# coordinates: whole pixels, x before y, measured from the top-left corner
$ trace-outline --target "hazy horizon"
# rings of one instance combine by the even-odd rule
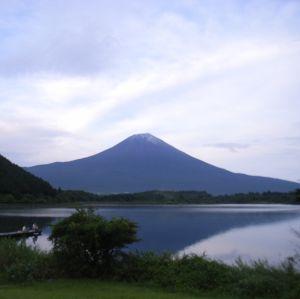
[[[131,135],[148,132],[175,147],[203,161],[234,172],[278,178],[300,182],[300,83],[300,2],[294,0],[230,1],[212,0],[121,1],[72,0],[58,1],[13,0],[0,2],[0,153],[19,165],[26,166],[78,159],[98,153],[113,146]]]

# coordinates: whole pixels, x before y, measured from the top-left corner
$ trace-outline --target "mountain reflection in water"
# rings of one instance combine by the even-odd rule
[[[128,218],[138,223],[139,227],[138,235],[141,241],[130,246],[129,249],[148,250],[159,252],[167,251],[175,253],[200,254],[205,252],[210,256],[230,263],[239,256],[246,260],[262,258],[266,258],[273,262],[278,262],[289,256],[294,254],[297,246],[297,240],[291,229],[300,229],[300,210],[299,206],[281,205],[196,205],[190,206],[185,205],[181,206],[124,206],[96,207],[96,213],[108,218],[121,216]],[[31,225],[35,222],[43,231],[43,235],[38,238],[37,245],[43,249],[49,249],[52,245],[47,239],[51,231],[51,225],[62,218],[72,214],[75,209],[61,208],[46,208],[32,209],[25,208],[21,209],[0,209],[0,231],[11,231],[20,229],[24,225]],[[31,238],[27,242],[32,243]]]

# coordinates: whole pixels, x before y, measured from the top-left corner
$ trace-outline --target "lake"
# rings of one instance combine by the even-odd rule
[[[201,254],[205,253],[210,257],[222,260],[227,263],[233,263],[239,256],[245,261],[256,259],[268,259],[272,264],[282,262],[286,257],[294,255],[300,243],[293,230],[300,230],[300,206],[286,205],[187,205],[161,206],[96,206],[96,213],[108,218],[119,216],[125,217],[138,223],[139,227],[138,235],[141,241],[129,247],[130,249],[151,250],[158,252],[168,251],[179,254]],[[67,208],[0,208],[0,232],[19,230],[24,225],[30,226],[36,222],[43,232],[36,243],[41,249],[49,249],[52,245],[47,239],[50,233],[52,224],[73,213],[75,209]],[[27,241],[32,244],[32,238]]]

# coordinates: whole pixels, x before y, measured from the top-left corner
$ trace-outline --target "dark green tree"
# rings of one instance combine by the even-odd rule
[[[16,198],[20,198],[25,195],[44,196],[54,196],[58,193],[49,183],[37,177],[26,171],[20,167],[12,163],[0,154],[0,194],[12,194]]]
[[[61,269],[72,277],[95,277],[101,275],[109,275],[114,262],[120,254],[122,249],[127,245],[138,241],[137,236],[137,224],[126,219],[122,218],[115,218],[108,220],[95,214],[93,210],[78,209],[74,214],[54,225],[52,232],[49,238],[53,243],[53,251],[56,258]]]

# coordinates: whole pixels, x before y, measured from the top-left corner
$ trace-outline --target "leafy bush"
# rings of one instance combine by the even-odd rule
[[[44,253],[36,248],[33,248],[26,245],[24,241],[19,241],[8,239],[2,239],[0,242],[0,264],[1,274],[4,279],[10,281],[22,282],[24,281],[41,280],[53,276],[54,271],[51,254]]]
[[[137,241],[136,232],[137,234],[137,226],[135,223],[123,218],[114,218],[111,220],[107,220],[100,216],[98,216],[91,210],[78,209],[74,214],[54,225],[52,232],[49,238],[53,243],[53,252],[64,272],[73,277],[95,277],[101,275],[108,275],[121,249],[127,245]]]
[[[239,296],[254,298],[286,298],[293,299],[300,298],[300,290],[299,286],[300,282],[300,273],[295,270],[293,259],[289,259],[280,266],[276,267],[271,266],[265,261],[258,261],[254,262],[250,265],[244,263],[240,261],[238,261],[235,275],[237,278],[233,288]]]
[[[125,255],[119,265],[115,269],[115,279],[120,280],[137,282],[150,284],[176,291],[178,290],[182,291],[197,292],[216,290],[220,293],[228,294],[242,298],[275,298],[296,299],[300,299],[300,273],[295,270],[294,261],[290,259],[279,267],[272,267],[265,262],[260,261],[249,264],[245,264],[240,261],[234,266],[229,266],[217,261],[207,259],[205,256],[187,256],[174,258],[171,254],[164,253],[160,255],[150,252],[140,253],[138,252]]]
[[[207,259],[205,256],[186,256],[179,258],[167,253],[159,255],[152,252],[138,253],[139,252],[126,255],[116,269],[115,275],[118,280],[122,280],[140,282],[146,282],[170,289],[175,290],[209,290],[219,288],[224,288],[228,284],[233,283],[233,272],[231,267],[219,262]]]

